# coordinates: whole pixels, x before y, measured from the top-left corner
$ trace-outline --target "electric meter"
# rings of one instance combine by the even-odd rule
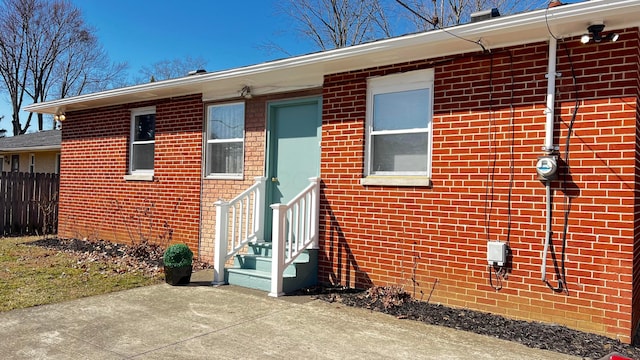
[[[545,181],[554,180],[556,177],[558,168],[557,161],[557,156],[542,156],[538,158],[536,165],[536,170],[538,174],[538,178]]]

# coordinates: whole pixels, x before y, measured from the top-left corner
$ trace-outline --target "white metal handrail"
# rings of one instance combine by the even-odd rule
[[[251,241],[260,241],[264,239],[264,221],[265,177],[256,177],[253,185],[228,202],[221,200],[214,203],[216,207],[216,220],[214,262],[214,277],[213,284],[217,285],[224,283],[224,266],[225,262]]]
[[[318,241],[320,186],[320,179],[316,177],[309,179],[311,184],[287,204],[272,204],[273,214],[272,241],[273,256],[272,261],[272,268],[271,291],[268,296],[277,297],[283,295],[283,278],[284,270],[306,249],[318,249]]]

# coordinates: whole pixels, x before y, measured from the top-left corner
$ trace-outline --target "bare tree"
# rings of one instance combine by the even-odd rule
[[[63,98],[71,96],[76,96],[85,93],[101,91],[111,88],[122,87],[127,85],[126,78],[126,70],[128,66],[126,63],[111,63],[106,52],[92,33],[87,33],[85,41],[75,43],[68,52],[59,56],[56,65],[54,82],[52,89],[53,93],[56,97]]]
[[[502,15],[506,15],[515,13],[544,7],[548,2],[548,0],[533,0],[529,1],[507,0],[409,0],[405,1],[401,0],[394,1],[410,10],[404,14],[414,23],[416,31],[427,31],[436,28],[457,25],[470,21],[470,15],[475,12],[497,8]]]
[[[11,104],[13,113],[11,121],[13,129],[13,135],[23,134],[29,126],[30,118],[26,123],[23,129],[20,122],[19,112],[23,103],[27,81],[28,47],[26,41],[27,35],[30,30],[31,25],[28,20],[32,17],[34,10],[33,6],[29,2],[20,0],[4,0],[0,9],[0,75],[4,83],[4,87],[9,94]]]
[[[13,135],[25,134],[30,125],[33,114],[29,114],[23,126],[20,119],[20,111],[26,94],[35,102],[47,101],[51,92],[60,97],[78,94],[87,89],[88,77],[83,77],[77,74],[88,74],[107,69],[116,73],[109,72],[100,82],[106,83],[123,70],[123,66],[109,66],[106,55],[98,45],[92,29],[85,24],[80,11],[67,0],[2,0],[2,9],[0,13],[0,74],[11,100],[13,113],[12,117]],[[43,116],[38,113],[38,129],[43,130]]]
[[[392,30],[386,15],[386,11],[379,0],[287,0],[282,10],[299,24],[298,31],[306,38],[311,40],[322,50],[345,47],[369,41],[392,36]]]
[[[144,66],[139,70],[140,76],[136,81],[136,83],[142,83],[152,81],[157,81],[175,78],[185,76],[191,71],[196,70],[205,69],[207,61],[200,57],[197,58],[187,57],[183,59],[179,58],[171,60],[163,60],[155,63],[149,66]]]
[[[472,12],[497,8],[504,15],[544,7],[548,0],[533,0],[529,1],[507,0],[315,0],[287,0],[282,7],[283,13],[295,21],[302,36],[313,42],[319,49],[323,50],[354,45],[391,36],[395,33],[403,33],[419,31],[426,31],[459,24],[469,21]],[[275,44],[267,44],[262,48],[287,53]],[[396,17],[404,18],[406,21],[398,21]],[[405,24],[408,18],[411,25]]]
[[[6,134],[7,130],[3,128],[0,128],[0,138],[2,138],[6,136]],[[2,116],[0,116],[0,122],[4,119],[4,115]]]

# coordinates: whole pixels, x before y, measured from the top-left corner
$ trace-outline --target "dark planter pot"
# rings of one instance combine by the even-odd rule
[[[192,272],[192,265],[187,266],[173,268],[164,266],[165,278],[165,282],[173,286],[182,285],[189,285]]]

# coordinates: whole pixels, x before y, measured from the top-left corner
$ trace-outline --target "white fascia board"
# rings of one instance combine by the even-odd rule
[[[606,26],[605,31],[640,25],[640,0],[592,0],[583,2],[461,25],[442,30],[436,30],[377,41],[359,45],[289,58],[243,67],[145,84],[30,105],[24,108],[28,111],[52,114],[76,110],[193,94],[201,94],[204,100],[238,98],[240,89],[245,85],[252,86],[252,93],[256,95],[318,87],[322,86],[324,75],[402,62],[433,58],[482,50],[479,45],[472,42],[479,41],[488,49],[512,46],[549,40],[549,28],[555,37],[570,37],[585,33],[588,25],[595,21],[603,21]]]
[[[10,148],[0,149],[0,154],[12,153],[21,152],[32,152],[53,151],[60,150],[62,146],[58,145],[54,145],[52,146],[38,146],[28,147]]]

